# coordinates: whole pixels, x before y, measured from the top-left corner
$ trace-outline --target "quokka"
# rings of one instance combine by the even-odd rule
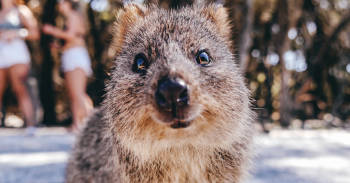
[[[111,77],[106,87],[107,94],[102,105],[88,121],[86,127],[78,138],[66,171],[66,183],[92,182],[90,183],[130,182],[241,182],[248,171],[252,145],[254,112],[250,109],[249,92],[232,53],[230,38],[230,26],[225,9],[222,5],[194,3],[193,5],[171,10],[137,4],[128,4],[118,13],[113,44],[116,55],[114,68],[111,73]]]

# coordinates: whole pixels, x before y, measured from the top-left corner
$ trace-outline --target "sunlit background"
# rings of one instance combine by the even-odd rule
[[[289,127],[293,121],[300,123],[300,127],[311,126],[307,121],[312,120],[319,120],[317,127],[347,126],[349,122],[350,106],[350,87],[349,83],[350,77],[350,0],[301,0],[289,1],[267,0],[233,0],[226,2],[226,6],[230,11],[230,18],[234,28],[232,36],[237,60],[246,76],[248,85],[253,95],[255,109],[259,115],[259,120],[265,130],[276,126]],[[50,46],[55,39],[47,36],[42,36],[41,40],[36,42],[28,42],[32,51],[33,58],[31,79],[29,84],[33,91],[33,97],[36,102],[37,118],[45,125],[66,125],[70,123],[70,113],[60,68],[59,52],[57,48]],[[102,0],[82,0],[80,11],[84,13],[89,24],[89,33],[87,37],[89,51],[92,59],[94,75],[89,81],[88,92],[93,99],[96,106],[102,101],[104,81],[108,78],[114,55],[113,50],[109,49],[109,44],[112,38],[113,22],[118,9],[122,6],[122,1]],[[58,14],[56,8],[56,1],[30,0],[25,2],[34,13],[40,23],[51,23],[63,28],[63,17]],[[5,103],[7,107],[7,116],[13,118],[12,114],[21,115],[17,109],[11,92],[7,92]],[[5,120],[11,125],[10,120]]]

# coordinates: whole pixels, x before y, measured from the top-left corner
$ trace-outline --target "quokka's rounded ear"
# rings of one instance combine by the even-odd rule
[[[231,25],[228,16],[229,16],[228,13],[227,9],[224,7],[222,3],[215,2],[208,5],[199,4],[201,5],[199,6],[201,15],[205,17],[209,20],[213,22],[216,26],[219,33],[219,34],[228,40],[230,40],[231,36]]]
[[[117,13],[116,17],[116,21],[114,25],[113,37],[112,46],[111,44],[114,54],[112,55],[119,54],[121,50],[125,40],[125,37],[127,33],[138,21],[142,20],[149,10],[144,6],[140,4],[128,3],[124,5],[124,8],[120,9]]]

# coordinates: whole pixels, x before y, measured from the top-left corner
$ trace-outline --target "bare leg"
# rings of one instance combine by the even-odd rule
[[[85,72],[81,69],[76,69],[72,71],[70,71],[65,73],[66,86],[68,90],[69,95],[71,102],[71,108],[73,115],[73,122],[72,129],[75,130],[81,125],[83,120],[88,116],[92,109],[92,102],[91,100],[86,93],[86,88],[87,78]]]
[[[2,114],[2,110],[3,100],[2,100],[4,92],[6,88],[6,69],[0,69],[0,119],[1,121],[4,114]],[[0,126],[4,126],[4,124],[0,124],[2,125]],[[2,121],[0,122],[2,123]]]
[[[35,123],[33,108],[30,96],[26,87],[25,84],[27,77],[29,69],[29,66],[26,64],[18,64],[9,68],[9,74],[12,87],[13,90],[17,97],[19,105],[24,115],[26,124],[28,126],[33,126]]]

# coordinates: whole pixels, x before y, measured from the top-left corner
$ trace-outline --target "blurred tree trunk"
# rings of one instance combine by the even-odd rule
[[[251,47],[252,41],[251,35],[252,29],[252,25],[254,14],[254,12],[252,6],[252,0],[248,0],[244,1],[244,11],[242,23],[241,38],[239,41],[240,59],[240,66],[243,72],[245,72],[247,69],[249,59],[249,55],[250,53],[249,48]]]
[[[53,58],[51,54],[50,48],[50,44],[52,39],[52,37],[42,34],[40,42],[43,61],[41,66],[40,81],[39,80],[40,88],[40,99],[41,99],[44,112],[43,123],[44,124],[48,125],[56,123],[55,102],[55,94],[53,84],[54,86],[53,79],[53,72],[52,74],[54,63]],[[53,24],[55,23],[56,13],[55,7],[57,2],[53,0],[46,0],[43,10],[42,18],[41,23]]]
[[[107,77],[108,77],[104,69],[103,59],[103,54],[106,49],[106,44],[101,40],[104,36],[101,36],[106,29],[106,25],[104,25],[102,21],[97,22],[95,18],[96,16],[93,11],[91,7],[91,3],[94,1],[90,1],[90,2],[88,6],[88,12],[87,12],[90,25],[90,32],[92,36],[93,40],[93,55],[92,62],[96,62],[96,66],[94,72],[95,77],[96,77],[93,83],[91,83],[88,87],[88,91],[92,97],[93,100],[96,106],[102,102],[102,97],[105,93],[104,88],[104,82]]]
[[[274,42],[277,53],[279,57],[280,63],[281,72],[280,73],[281,80],[280,87],[281,92],[280,93],[280,107],[279,111],[280,115],[280,124],[283,126],[287,126],[289,125],[290,115],[290,106],[291,102],[290,98],[288,94],[288,81],[290,78],[290,73],[286,70],[285,63],[284,59],[283,58],[284,53],[289,49],[288,32],[289,28],[288,19],[289,14],[288,13],[288,2],[284,0],[280,0],[277,2],[276,13],[277,19],[277,23],[280,29],[275,41]],[[282,43],[282,45],[279,44]]]
[[[290,96],[288,83],[291,78],[291,73],[286,69],[286,65],[284,55],[290,48],[291,44],[291,40],[288,36],[288,32],[293,28],[296,28],[297,23],[302,14],[302,9],[303,1],[299,0],[291,1],[279,0],[277,3],[276,11],[277,18],[277,22],[280,28],[280,30],[275,41],[275,48],[277,48],[277,52],[279,56],[280,60],[281,72],[281,77],[280,108],[280,124],[284,127],[289,126],[291,118],[291,113],[294,105]],[[282,42],[282,45],[279,44]]]
[[[239,54],[239,64],[243,74],[246,70],[248,65],[250,49],[252,42],[251,36],[253,20],[254,11],[253,10],[253,0],[231,0],[226,2],[225,6],[228,7],[229,11],[230,20],[233,20],[232,40],[234,40],[233,48],[237,48],[239,49],[234,51]]]

